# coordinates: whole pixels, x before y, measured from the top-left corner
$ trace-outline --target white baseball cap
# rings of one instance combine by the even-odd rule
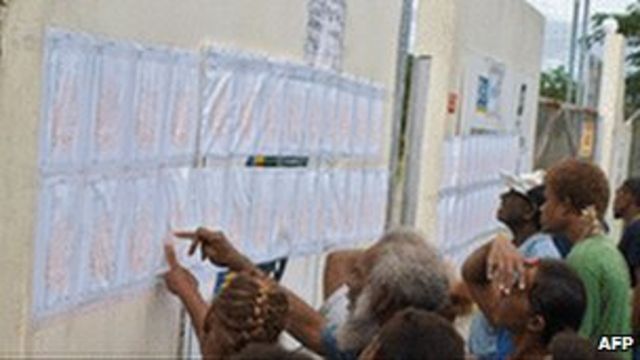
[[[535,188],[544,184],[544,180],[546,173],[544,170],[536,170],[536,171],[517,175],[502,171],[501,170],[500,175],[503,181],[508,188],[524,195],[526,195],[531,189]]]

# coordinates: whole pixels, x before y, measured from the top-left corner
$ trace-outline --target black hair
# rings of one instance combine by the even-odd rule
[[[544,195],[545,187],[544,185],[539,185],[527,191],[526,195],[529,201],[533,206],[535,211],[533,221],[537,228],[541,229],[542,227],[540,219],[541,217],[541,209],[546,199]]]
[[[627,191],[633,196],[635,205],[640,207],[640,177],[633,177],[635,178],[630,178],[625,181],[622,186],[623,189]]]
[[[379,340],[380,346],[376,354],[375,359],[396,360],[417,360],[464,359],[465,355],[463,338],[459,335],[450,322],[432,312],[412,308],[408,308],[397,313],[389,320],[381,330]]]
[[[271,343],[252,343],[245,347],[243,350],[229,358],[231,360],[311,360],[312,357],[300,351],[290,351],[277,344]]]
[[[584,284],[576,272],[565,263],[558,260],[542,259],[538,266],[538,270],[529,293],[529,301],[533,313],[543,317],[545,326],[541,336],[543,342],[546,346],[556,334],[565,330],[572,330],[577,331],[581,324],[586,308],[586,292]]]

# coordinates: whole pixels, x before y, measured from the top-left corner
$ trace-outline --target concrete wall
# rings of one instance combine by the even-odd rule
[[[416,226],[426,234],[436,234],[437,228],[437,207],[438,193],[442,163],[441,154],[441,145],[448,127],[447,125],[451,120],[451,116],[447,114],[447,101],[449,92],[455,89],[452,81],[456,56],[455,42],[458,36],[457,21],[459,14],[458,1],[441,0],[420,0],[416,17],[417,21],[414,48],[412,52],[417,55],[431,56],[431,65],[426,114],[422,147],[422,163],[419,190],[417,195],[419,199],[416,211]]]
[[[508,71],[515,72],[530,79],[532,86],[526,91],[529,95],[523,120],[526,125],[525,130],[530,140],[530,151],[532,151],[537,111],[538,80],[542,65],[544,17],[524,0],[420,0],[418,8],[416,38],[412,52],[417,55],[426,55],[432,57],[432,63],[422,155],[422,170],[416,226],[428,234],[435,234],[437,230],[437,203],[442,163],[442,143],[446,137],[456,134],[465,119],[461,119],[461,107],[464,102],[463,81],[466,66],[474,58],[489,57],[506,65]],[[450,93],[458,94],[456,114],[447,113],[447,101]]]
[[[9,5],[7,20],[3,25],[3,55],[0,61],[0,125],[3,129],[0,144],[0,190],[3,205],[0,211],[0,234],[5,241],[0,256],[0,354],[67,354],[98,355],[107,353],[159,355],[172,356],[178,354],[179,304],[160,285],[120,296],[41,323],[33,323],[30,313],[33,247],[37,189],[37,142],[42,82],[42,55],[44,31],[49,25],[112,37],[195,49],[204,39],[231,47],[301,62],[306,31],[306,1],[294,0],[257,1],[253,0],[12,0]],[[390,118],[390,107],[394,82],[397,35],[401,3],[384,0],[349,0],[345,44],[344,72],[379,82],[388,90],[386,118]],[[288,276],[288,282],[309,282],[309,280]],[[310,300],[317,291],[312,289],[304,293]]]

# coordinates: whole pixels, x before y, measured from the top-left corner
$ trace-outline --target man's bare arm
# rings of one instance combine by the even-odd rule
[[[327,257],[323,277],[323,298],[325,300],[339,288],[346,283],[346,281],[350,267],[363,252],[362,250],[343,250],[330,253]]]
[[[171,245],[165,245],[165,252],[166,258],[169,266],[169,270],[164,276],[165,281],[168,289],[180,299],[187,311],[189,315],[200,344],[204,342],[204,324],[209,306],[201,296],[198,290],[198,284],[195,278],[188,270],[181,266],[176,257],[174,249]]]
[[[477,250],[469,256],[463,265],[462,270],[462,276],[471,297],[476,303],[485,316],[492,322],[492,317],[491,304],[494,303],[494,295],[492,291],[490,282],[487,276],[487,260],[491,247],[491,241]]]

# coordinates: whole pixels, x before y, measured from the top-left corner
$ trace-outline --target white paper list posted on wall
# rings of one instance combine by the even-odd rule
[[[246,244],[248,233],[249,219],[251,199],[251,186],[250,171],[246,169],[239,169],[235,171],[230,171],[226,173],[226,191],[225,204],[222,223],[222,230],[234,245],[246,251],[248,248]]]
[[[133,104],[132,100],[133,94],[133,86],[135,79],[135,68],[136,50],[132,45],[116,44],[106,44],[100,50],[96,64],[97,70],[94,74],[96,78],[95,89],[92,102],[94,105],[90,122],[89,149],[90,165],[97,168],[106,165],[121,165],[127,162],[129,152],[127,148],[129,143],[126,139],[126,134],[131,121]]]
[[[153,275],[162,263],[162,237],[163,233],[162,220],[164,216],[161,198],[159,194],[158,177],[156,172],[151,172],[140,177],[124,179],[125,202],[128,206],[123,211],[126,217],[123,225],[124,237],[123,250],[125,254],[119,277],[123,283],[133,283]]]
[[[256,109],[252,115],[253,120],[256,126],[254,149],[256,154],[279,154],[280,150],[280,139],[282,131],[282,120],[284,96],[286,82],[281,73],[265,75],[262,89],[261,98]]]
[[[232,103],[234,95],[234,89],[233,72],[214,68],[208,68],[204,70],[203,101],[202,115],[203,119],[203,124],[201,132],[201,142],[202,154],[206,156],[227,156],[230,150],[232,135],[230,124],[234,121],[235,112]]]
[[[81,223],[78,219],[80,209],[82,205],[82,185],[77,179],[65,177],[55,177],[44,182],[41,189],[38,213],[38,222],[34,268],[34,308],[36,312],[47,312],[54,308],[70,302],[78,291],[78,282],[80,250],[79,241],[80,241]]]
[[[196,257],[188,257],[187,253],[190,243],[186,241],[177,241],[174,235],[174,231],[192,231],[204,224],[202,207],[205,200],[198,191],[196,170],[188,168],[174,168],[161,171],[160,180],[160,191],[166,215],[164,221],[160,226],[164,229],[163,242],[174,244],[181,263],[190,268],[196,265],[201,261]]]
[[[277,197],[280,196],[277,185],[277,170],[264,169],[252,172],[250,176],[251,180],[251,189],[248,230],[246,246],[247,250],[255,259],[267,259],[271,254],[271,247],[275,239],[276,233]]]
[[[143,52],[137,63],[137,70],[136,83],[134,89],[134,106],[132,138],[132,154],[135,162],[159,161],[162,130],[166,116],[171,64],[170,54],[166,52],[149,50]]]
[[[339,125],[339,120],[337,110],[339,91],[337,87],[332,85],[332,86],[327,87],[324,96],[324,101],[322,115],[323,113],[322,123],[325,129],[322,134],[320,145],[320,151],[324,154],[333,154],[335,150],[334,145],[337,141],[334,141],[335,132]]]
[[[295,216],[294,227],[292,233],[296,243],[296,249],[301,254],[306,254],[321,252],[321,244],[317,243],[314,238],[314,230],[317,219],[314,206],[315,200],[319,195],[316,191],[316,174],[315,170],[309,170],[305,171],[300,171],[298,174],[296,195],[294,201],[294,212]]]
[[[117,270],[120,245],[122,238],[122,225],[124,218],[122,206],[124,205],[123,190],[120,182],[116,179],[98,178],[88,182],[85,189],[83,215],[82,223],[84,224],[81,247],[83,250],[81,274],[81,296],[90,296],[95,293],[109,289],[117,286]]]
[[[371,126],[371,98],[361,93],[355,96],[354,103],[353,118],[351,126],[352,126],[350,141],[350,148],[353,154],[361,156],[366,154],[367,148],[367,143],[369,140],[369,133]]]
[[[47,170],[53,170],[81,168],[84,158],[84,134],[86,122],[90,109],[90,103],[88,95],[91,91],[91,76],[95,52],[89,41],[85,40],[81,41],[61,35],[52,34],[46,43],[45,56],[45,80],[43,96],[42,125],[39,159],[41,168]]]
[[[309,152],[305,148],[305,142],[306,118],[308,94],[307,91],[308,86],[306,82],[293,79],[287,79],[285,87],[283,110],[283,118],[281,144],[282,153],[287,154],[297,154],[302,152],[306,153]]]
[[[334,153],[338,155],[352,155],[352,150],[350,147],[350,143],[353,136],[352,132],[353,128],[352,123],[353,117],[354,102],[355,98],[351,89],[341,89],[338,95],[337,108],[336,112],[337,122],[336,126],[333,130],[334,149]]]
[[[164,129],[163,146],[162,145],[163,156],[170,160],[193,160],[195,156],[199,115],[198,111],[199,105],[199,58],[196,53],[186,52],[176,52],[174,56],[169,89],[169,96],[167,113],[169,118]]]
[[[256,115],[262,111],[262,96],[264,96],[265,80],[265,74],[253,71],[248,71],[242,72],[236,71],[233,76],[234,90],[234,95],[232,103],[234,115],[228,125],[230,128],[231,139],[230,152],[233,154],[249,155],[255,152],[257,138],[259,131],[257,124],[254,120]]]
[[[297,251],[298,239],[294,237],[297,229],[296,223],[298,215],[295,212],[295,204],[297,193],[299,171],[279,169],[276,174],[276,186],[275,188],[276,198],[274,211],[276,215],[275,224],[276,234],[273,242],[270,247],[272,255],[279,256],[293,254]]]

